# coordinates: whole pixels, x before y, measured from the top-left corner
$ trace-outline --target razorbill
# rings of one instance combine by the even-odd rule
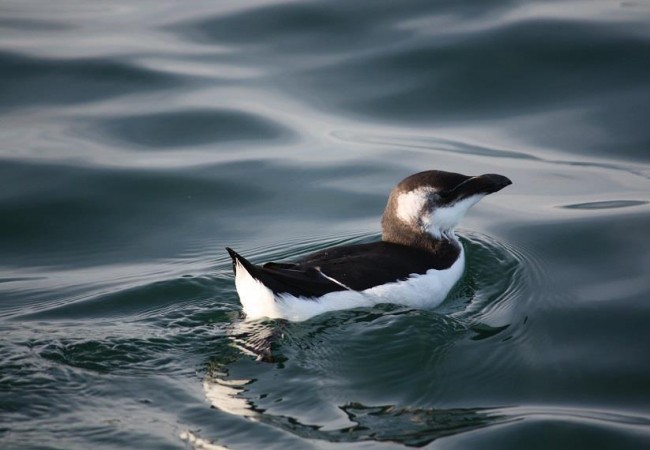
[[[511,184],[510,180],[502,175],[488,174],[473,177],[455,173],[432,170],[414,174],[404,179],[392,190],[382,217],[382,240],[374,243],[339,246],[316,252],[292,263],[267,263],[262,266],[251,263],[230,248],[226,248],[232,258],[236,288],[247,319],[256,319],[264,317],[303,321],[323,312],[386,303],[395,303],[417,308],[432,308],[439,305],[463,274],[465,263],[464,249],[453,231],[468,209],[488,194],[494,193]]]

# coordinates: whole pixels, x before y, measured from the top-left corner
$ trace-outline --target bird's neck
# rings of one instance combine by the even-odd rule
[[[460,249],[461,245],[455,234],[454,229],[443,230],[410,225],[399,221],[386,221],[383,223],[382,240],[384,241],[416,248],[435,254],[443,254],[449,252],[457,253]]]

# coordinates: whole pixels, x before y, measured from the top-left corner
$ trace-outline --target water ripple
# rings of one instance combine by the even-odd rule
[[[9,0],[2,3],[0,63],[0,443],[3,448],[267,448],[392,448],[431,446],[441,449],[565,448],[647,448],[650,441],[648,415],[648,248],[650,73],[649,9],[641,2],[570,0],[565,2],[381,0],[246,1],[40,2]],[[512,188],[486,200],[468,216],[466,225],[479,232],[460,231],[469,266],[460,284],[437,310],[415,310],[393,305],[332,312],[303,323],[243,321],[225,245],[232,245],[255,261],[295,258],[327,246],[378,240],[380,214],[394,182],[411,173],[432,168],[469,173],[498,172],[513,178]]]
[[[608,201],[603,201],[580,203],[566,205],[560,206],[563,208],[571,209],[588,210],[592,210],[624,208],[645,205],[649,203],[648,201],[632,200],[612,200]]]
[[[133,116],[122,116],[98,120],[97,126],[100,132],[139,148],[148,148],[161,150],[172,149],[177,151],[179,147],[236,142],[273,141],[293,135],[289,130],[268,119],[240,111],[216,110],[176,110],[172,112]]]
[[[206,393],[216,407],[278,427],[305,438],[342,442],[352,442],[369,440],[399,442],[406,445],[423,445],[441,437],[512,420],[489,409],[443,409],[426,406],[446,401],[451,376],[476,385],[508,368],[501,358],[485,358],[477,370],[466,371],[461,377],[445,368],[455,357],[455,347],[477,346],[469,342],[485,342],[492,346],[519,334],[526,286],[534,279],[543,278],[543,271],[526,254],[479,234],[465,232],[462,239],[467,251],[468,270],[459,285],[438,311],[423,311],[388,305],[327,313],[303,323],[289,323],[282,321],[238,322],[229,332],[234,344],[246,355],[274,363],[265,370],[255,370],[255,379],[247,379],[240,360],[213,366],[205,382]],[[324,239],[300,250],[299,255],[336,242]],[[241,387],[224,391],[230,378],[241,381]],[[272,380],[279,375],[286,381],[281,389]],[[373,403],[385,406],[366,406],[364,398],[373,398]],[[377,239],[376,236],[359,236],[356,240]],[[397,404],[391,393],[400,391]],[[313,395],[314,383],[318,383],[318,395]],[[305,392],[312,392],[305,404]],[[493,327],[484,322],[500,324]],[[233,410],[232,404],[241,405]]]
[[[3,100],[0,106],[0,112],[6,113],[16,108],[43,105],[65,105],[97,101],[117,96],[178,87],[181,81],[177,78],[122,62],[114,61],[105,58],[65,59],[52,60],[36,58],[5,51],[0,53],[0,64],[3,68],[0,86],[0,96]]]

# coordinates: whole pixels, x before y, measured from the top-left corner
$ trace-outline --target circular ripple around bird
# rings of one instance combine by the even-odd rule
[[[433,404],[442,401],[449,374],[447,360],[453,357],[459,343],[512,334],[511,322],[518,319],[526,285],[539,278],[543,272],[534,258],[525,252],[478,233],[462,233],[462,241],[467,254],[467,269],[461,281],[444,304],[436,310],[414,310],[395,305],[387,305],[326,313],[305,322],[265,321],[235,323],[231,330],[232,343],[240,349],[242,358],[227,365],[211,365],[208,373],[209,385],[236,380],[247,388],[230,392],[228,403],[235,398],[247,406],[237,414],[249,416],[301,437],[338,442],[363,441],[395,441],[410,445],[420,445],[459,429],[474,429],[507,420],[503,416],[484,409],[434,408]],[[306,253],[337,242],[313,242],[299,251]],[[255,356],[275,364],[250,365],[243,354]],[[274,251],[256,250],[272,259]],[[395,430],[389,437],[381,430]],[[367,235],[351,240],[369,240]]]

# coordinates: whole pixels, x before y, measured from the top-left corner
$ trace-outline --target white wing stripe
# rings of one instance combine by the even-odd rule
[[[353,289],[333,278],[328,276],[319,269],[321,268],[316,268],[322,276],[340,286],[348,290],[353,291],[355,291]]]

